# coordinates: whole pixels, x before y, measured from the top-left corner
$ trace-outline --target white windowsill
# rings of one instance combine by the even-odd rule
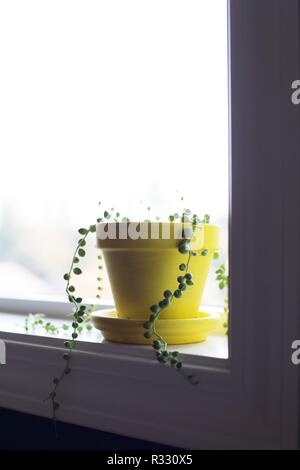
[[[25,319],[27,315],[23,313],[0,312],[0,340],[1,338],[1,332],[11,333],[28,336],[36,336],[40,339],[45,338],[70,339],[70,330],[65,332],[61,331],[56,334],[47,333],[42,327],[37,327],[33,330],[25,331]],[[228,357],[228,338],[224,336],[210,335],[205,342],[199,343],[173,346],[172,349],[175,349],[182,353],[193,355],[227,359]],[[119,343],[110,343],[104,339],[100,331],[94,328],[90,331],[82,330],[77,341],[90,343],[105,344],[110,344],[112,348],[114,346],[119,352],[123,347],[127,349],[133,346],[128,345],[123,345]],[[71,325],[72,321],[71,316],[66,314],[61,315],[61,310],[59,317],[49,316],[45,316],[42,320],[48,320],[55,324],[60,329],[64,323]],[[139,346],[135,345],[134,347],[143,350],[152,350],[151,346]],[[110,302],[106,302],[99,308],[106,308]],[[216,311],[212,308],[206,307],[205,311]],[[69,304],[66,305],[69,309]],[[52,308],[49,309],[52,313]],[[38,309],[32,309],[36,311]]]
[[[72,362],[72,373],[65,379],[60,388],[59,395],[61,402],[58,419],[70,423],[137,438],[190,448],[197,435],[196,429],[180,430],[171,417],[163,424],[156,418],[156,413],[165,414],[165,407],[159,411],[160,403],[156,401],[155,410],[146,409],[142,413],[140,397],[156,394],[157,386],[166,396],[173,392],[193,394],[193,400],[197,401],[198,392],[173,369],[157,363],[151,347],[113,343],[104,341],[100,333],[94,329],[90,332],[84,332],[78,339]],[[51,389],[52,379],[61,372],[63,365],[63,356],[64,348],[62,338],[68,338],[70,333],[54,335],[47,334],[42,330],[26,333],[24,327],[25,313],[10,313],[0,313],[0,338],[6,342],[6,365],[0,365],[0,407],[51,418],[51,407],[49,402],[45,400]],[[185,373],[194,374],[201,379],[201,391],[220,390],[230,378],[230,362],[228,358],[227,336],[211,336],[204,342],[200,344],[173,346],[182,353]],[[57,324],[71,322],[71,318],[64,314],[57,318],[52,315],[49,319]],[[161,433],[161,428],[165,426],[165,432]],[[35,310],[26,308],[27,312]]]

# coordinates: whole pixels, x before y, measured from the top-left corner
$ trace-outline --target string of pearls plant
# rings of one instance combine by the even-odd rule
[[[226,271],[224,263],[222,263],[216,271],[216,280],[218,283],[219,290],[228,289],[229,281],[229,277]],[[228,298],[224,298],[224,313],[228,315]],[[226,321],[223,326],[226,330],[226,334],[228,334],[228,321]]]
[[[72,273],[77,276],[82,275],[82,271],[78,265],[81,258],[85,257],[86,253],[84,248],[86,245],[86,240],[89,234],[96,232],[96,225],[91,225],[88,229],[84,228],[80,228],[78,231],[81,236],[78,242],[74,253],[69,271],[64,274],[63,278],[67,282],[65,290],[69,301],[73,306],[73,318],[72,327],[73,331],[70,340],[66,340],[64,344],[66,351],[63,356],[65,363],[61,374],[53,379],[53,388],[49,395],[52,405],[52,411],[53,419],[56,420],[56,412],[59,407],[59,403],[57,400],[57,390],[60,384],[66,375],[70,374],[71,370],[70,364],[76,340],[80,331],[81,324],[89,317],[94,308],[94,304],[88,307],[82,304],[82,298],[75,295],[75,286],[71,284]],[[97,269],[102,270],[102,263],[100,263]],[[101,277],[97,277],[98,282],[101,282]],[[98,285],[99,293],[102,285]],[[97,293],[97,297],[99,298],[101,294]],[[99,261],[101,261],[101,256],[99,256]]]
[[[155,351],[158,362],[168,366],[174,367],[178,371],[193,385],[199,384],[194,375],[186,375],[182,369],[183,364],[182,359],[177,351],[168,352],[167,343],[157,330],[156,324],[161,312],[167,308],[174,301],[181,298],[189,287],[193,286],[193,276],[190,267],[192,258],[196,256],[207,256],[208,250],[204,249],[199,252],[192,250],[191,243],[196,228],[201,224],[206,224],[210,222],[210,216],[207,214],[200,220],[196,214],[192,215],[190,209],[184,209],[182,215],[176,213],[169,216],[169,221],[174,223],[177,219],[185,223],[188,219],[191,223],[191,228],[182,230],[182,238],[178,244],[178,250],[186,259],[178,266],[179,274],[177,278],[178,286],[173,292],[169,289],[164,290],[163,294],[163,298],[151,306],[148,320],[143,325],[145,330],[144,337],[148,339],[153,338],[152,345]],[[49,395],[52,405],[53,419],[56,420],[56,413],[60,405],[57,396],[57,389],[66,375],[70,374],[71,370],[71,362],[76,340],[81,329],[83,322],[89,319],[91,312],[95,309],[95,305],[87,306],[82,304],[83,299],[75,294],[76,288],[71,282],[73,275],[78,276],[82,274],[82,270],[79,266],[80,261],[86,254],[85,248],[86,244],[86,240],[90,233],[96,233],[96,224],[88,226],[90,228],[80,228],[78,231],[81,237],[78,241],[72,260],[69,271],[63,275],[66,285],[66,293],[69,301],[73,306],[73,313],[72,332],[71,339],[64,342],[66,352],[62,355],[65,362],[61,374],[53,379],[53,386]],[[125,217],[121,219],[120,213],[115,211],[113,208],[109,211],[105,210],[102,218],[97,219],[97,222],[108,221],[111,219],[116,222],[120,221],[124,222],[130,220]],[[228,275],[226,280],[225,268],[223,264],[217,274],[220,288],[224,288],[228,283]],[[102,276],[98,275],[97,299],[101,297],[102,285],[101,287]],[[98,255],[98,270],[101,272],[103,268],[102,263],[102,256]]]
[[[189,269],[192,257],[197,256],[205,256],[209,253],[206,248],[199,253],[192,250],[190,244],[195,232],[196,227],[200,224],[209,223],[210,217],[206,214],[201,221],[195,213],[192,217],[192,229],[189,230],[183,229],[182,238],[179,242],[178,247],[179,252],[186,257],[185,262],[181,263],[178,267],[181,274],[177,277],[178,285],[177,289],[173,293],[170,289],[166,289],[163,294],[163,298],[158,303],[154,304],[150,307],[150,315],[148,319],[143,325],[145,330],[144,338],[154,338],[152,345],[156,352],[156,357],[159,362],[173,367],[182,372],[182,360],[178,351],[169,352],[167,349],[167,344],[163,337],[158,332],[156,328],[156,323],[159,318],[161,311],[168,307],[174,299],[180,299],[184,294],[188,287],[193,286],[193,276]],[[186,379],[190,381],[193,385],[199,384],[194,375],[187,375],[183,374]],[[183,223],[190,215],[190,211],[185,209],[181,218]],[[180,218],[177,213],[168,217],[171,223]]]

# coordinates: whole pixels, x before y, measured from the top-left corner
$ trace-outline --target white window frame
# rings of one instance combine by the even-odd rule
[[[299,109],[290,103],[290,88],[292,81],[300,77],[299,56],[299,5],[297,0],[230,0],[229,4],[230,34],[231,154],[230,267],[230,356],[229,360],[184,356],[185,370],[198,376],[200,385],[192,386],[173,370],[157,363],[150,349],[131,346],[80,343],[73,359],[72,374],[61,384],[60,397],[62,405],[58,415],[61,420],[111,432],[185,448],[299,448],[299,368],[291,363],[291,343],[300,337],[299,292],[300,264],[299,234],[300,230],[299,202],[300,148]],[[0,406],[50,417],[50,405],[43,401],[55,376],[62,366],[62,342],[58,339],[1,333],[7,345],[7,366],[0,366]]]

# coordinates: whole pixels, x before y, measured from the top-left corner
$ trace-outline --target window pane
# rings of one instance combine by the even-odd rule
[[[199,214],[210,214],[212,222],[222,225],[223,253],[227,258],[228,186],[227,127],[227,23],[226,0],[201,0],[184,2],[175,0],[66,1],[27,1],[0,2],[0,57],[2,72],[0,76],[0,123],[1,127],[0,152],[2,159],[0,234],[0,295],[63,294],[64,286],[62,275],[69,266],[78,227],[92,224],[105,208],[116,207],[123,215],[138,220],[150,217],[146,207],[151,207],[150,215],[163,218],[186,207]],[[96,289],[96,259],[93,241],[86,262],[85,275],[80,279],[82,295],[94,296]],[[222,304],[223,294],[218,289],[212,268],[203,300],[204,304]],[[104,296],[110,296],[109,284],[105,280]]]

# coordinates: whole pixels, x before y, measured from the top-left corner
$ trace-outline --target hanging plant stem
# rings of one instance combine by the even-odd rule
[[[193,256],[205,256],[209,253],[207,249],[202,249],[200,253],[191,249],[190,245],[196,229],[199,223],[209,223],[210,217],[206,214],[202,221],[194,214],[192,218],[192,229],[187,236],[185,229],[183,229],[182,237],[178,245],[178,251],[182,254],[187,256],[186,262],[179,265],[179,270],[183,273],[177,277],[178,287],[174,292],[168,289],[164,291],[164,298],[150,307],[150,314],[149,318],[143,325],[146,330],[144,334],[145,338],[149,339],[154,337],[152,345],[156,352],[156,357],[159,362],[176,368],[188,380],[194,385],[198,384],[193,375],[186,375],[182,370],[182,359],[177,351],[169,352],[167,349],[167,341],[158,333],[156,323],[159,318],[161,311],[169,307],[174,300],[181,298],[188,287],[193,286],[193,277],[191,272],[189,272],[190,263]],[[175,214],[168,217],[171,223],[178,219],[180,215]],[[185,209],[181,219],[185,222],[185,217],[190,215],[190,211]]]
[[[224,263],[219,266],[219,267],[215,272],[216,276],[216,280],[218,283],[219,290],[228,289],[229,281],[229,277],[226,271]],[[228,299],[227,296],[224,300],[224,313],[228,315]],[[223,325],[223,326],[226,330],[226,334],[228,335],[228,319]]]
[[[86,254],[85,250],[86,240],[89,234],[96,232],[96,225],[91,225],[88,229],[84,228],[79,228],[78,233],[83,236],[79,240],[74,253],[69,271],[70,272],[64,274],[63,279],[67,281],[66,288],[66,292],[69,302],[73,304],[73,320],[72,325],[73,331],[70,340],[65,341],[64,344],[66,351],[63,356],[65,364],[61,374],[53,379],[53,388],[49,395],[52,405],[52,412],[53,420],[56,421],[56,413],[60,405],[57,399],[57,390],[65,376],[71,372],[70,364],[72,359],[72,355],[76,339],[85,315],[87,311],[88,307],[81,305],[83,298],[75,296],[75,287],[71,283],[72,275],[82,275],[82,270],[77,266],[80,261]]]

